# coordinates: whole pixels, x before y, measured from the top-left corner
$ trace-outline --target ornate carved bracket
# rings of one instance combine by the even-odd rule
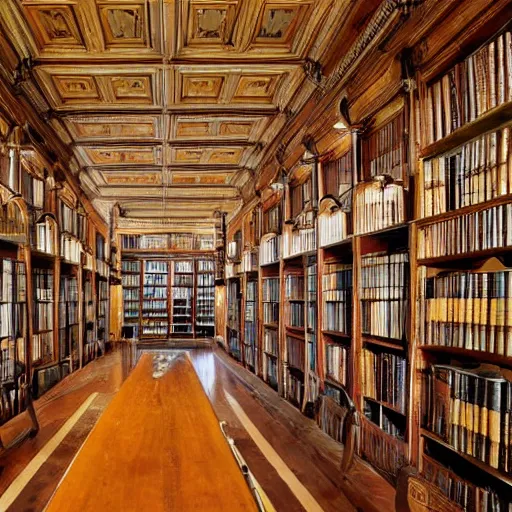
[[[303,66],[303,68],[307,78],[311,81],[316,85],[321,85],[324,80],[324,77],[322,73],[322,67],[319,61],[314,60],[309,58],[307,58]]]

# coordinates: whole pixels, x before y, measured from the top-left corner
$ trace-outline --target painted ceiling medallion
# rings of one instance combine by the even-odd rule
[[[117,123],[79,123],[75,124],[77,133],[79,137],[120,137],[124,138],[129,137],[155,137],[155,128],[153,123]]]
[[[37,29],[40,40],[41,46],[83,46],[83,43],[74,12],[71,6],[43,6],[29,5],[27,10]]]
[[[89,149],[87,152],[93,164],[100,165],[113,165],[125,163],[128,164],[153,164],[155,159],[154,154],[152,149],[128,150],[118,150],[96,149]]]
[[[125,4],[117,5],[106,5],[104,4],[99,7],[101,20],[105,36],[107,46],[122,46],[136,44],[145,45],[145,31],[144,8],[142,5]]]
[[[196,12],[196,25],[194,34],[195,38],[204,39],[218,39],[225,40],[226,32],[227,9],[198,9]]]
[[[62,99],[65,100],[77,100],[93,98],[98,98],[99,95],[94,77],[90,76],[79,76],[57,75],[54,77],[54,81]]]
[[[162,182],[162,178],[160,173],[137,173],[132,174],[124,173],[112,173],[108,174],[104,173],[104,179],[108,185],[160,185]]]
[[[116,77],[112,79],[112,84],[116,98],[118,99],[143,98],[151,99],[150,82],[150,77],[137,77],[133,78],[123,77]]]
[[[267,7],[264,12],[263,19],[258,35],[258,38],[272,39],[285,39],[289,32],[293,21],[297,13],[297,9],[275,8],[269,8]]]

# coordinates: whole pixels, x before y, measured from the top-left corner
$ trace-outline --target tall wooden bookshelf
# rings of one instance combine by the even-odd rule
[[[126,338],[144,340],[175,338],[209,337],[214,335],[215,316],[214,299],[215,261],[213,251],[213,236],[208,234],[175,233],[141,235],[121,234],[121,277],[123,305],[123,318],[122,335]]]
[[[92,259],[96,249],[91,241],[97,232],[105,233],[106,227],[95,214],[95,222],[89,222],[90,205],[84,206],[61,164],[51,164],[24,136],[20,128],[13,127],[14,138],[9,142],[9,150],[1,154],[0,195],[0,257],[2,261],[2,301],[0,307],[10,312],[6,318],[2,313],[0,346],[2,351],[0,359],[0,372],[2,383],[2,423],[23,410],[29,386],[34,397],[38,397],[67,375],[84,365],[84,355],[87,351],[85,293],[83,283],[84,251],[90,251],[92,272]],[[109,291],[108,285],[102,295],[108,299]],[[5,300],[8,289],[10,298]]]
[[[306,413],[308,403],[315,402],[319,426],[337,441],[346,442],[348,425],[358,425],[360,442],[357,453],[395,486],[404,467],[412,468],[425,500],[440,500],[449,510],[508,510],[511,500],[510,412],[512,405],[511,271],[512,167],[512,35],[510,23],[499,30],[500,20],[490,14],[468,31],[450,25],[451,40],[437,55],[421,46],[401,53],[381,92],[369,86],[372,101],[365,102],[364,88],[349,86],[347,92],[356,96],[341,105],[344,129],[337,134],[318,127],[320,152],[312,156],[310,143],[301,161],[298,148],[286,148],[288,170],[275,170],[272,186],[260,190],[263,232],[259,253],[261,360],[261,378]],[[368,79],[368,69],[359,73]],[[249,281],[242,286],[247,295]]]

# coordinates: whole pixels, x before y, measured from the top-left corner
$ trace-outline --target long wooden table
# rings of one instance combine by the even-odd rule
[[[93,430],[61,483],[47,508],[48,512],[79,511],[109,512],[126,511],[258,511],[254,499],[220,429],[217,418],[188,357],[184,353],[171,363],[169,370],[162,377],[154,378],[154,355],[144,354]]]

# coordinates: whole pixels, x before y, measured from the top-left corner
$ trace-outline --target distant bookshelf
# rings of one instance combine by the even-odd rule
[[[34,318],[32,344],[32,359],[34,363],[45,363],[53,360],[55,356],[54,349],[54,319],[53,315],[54,309],[54,274],[53,269],[43,268],[34,268],[32,274],[33,282],[35,314]]]
[[[78,311],[79,307],[79,298],[78,281],[76,275],[62,275],[60,281],[59,304],[58,317],[59,315],[59,354],[60,360],[69,360],[71,368],[78,368],[80,363],[79,354],[79,331],[80,327]]]
[[[247,277],[245,301],[244,326],[244,362],[251,370],[255,372],[259,365],[258,319],[258,281]]]
[[[134,250],[147,251],[172,251],[176,252],[199,251],[212,251],[214,248],[214,238],[213,234],[175,233],[166,234],[130,235],[126,234],[122,235],[121,242],[122,249],[126,251]]]
[[[201,336],[210,337],[214,335],[215,319],[215,263],[213,259],[199,259],[197,262],[197,278],[195,298],[195,330],[196,336]]]
[[[271,387],[278,388],[279,378],[278,374],[279,370],[279,331],[280,285],[279,277],[269,277],[262,278],[262,298],[261,296],[263,316],[262,320],[263,324],[263,358],[262,362],[263,370],[263,378]]]
[[[142,309],[141,312],[141,329],[140,334],[142,338],[152,338],[167,337],[169,329],[169,275],[168,262],[161,260],[144,260],[143,265]]]
[[[227,325],[228,343],[229,351],[234,358],[240,361],[242,360],[241,331],[241,285],[239,277],[228,280],[227,289],[228,311]]]
[[[139,337],[139,327],[141,283],[141,261],[137,260],[122,260],[121,264],[123,295],[123,329],[125,336],[135,339]]]
[[[27,375],[27,361],[26,357],[28,324],[27,320],[26,271],[24,263],[10,258],[1,258],[0,263],[0,383],[2,387],[2,396],[0,397],[2,413],[0,420],[0,425],[25,409],[25,393],[23,385],[26,381]]]

